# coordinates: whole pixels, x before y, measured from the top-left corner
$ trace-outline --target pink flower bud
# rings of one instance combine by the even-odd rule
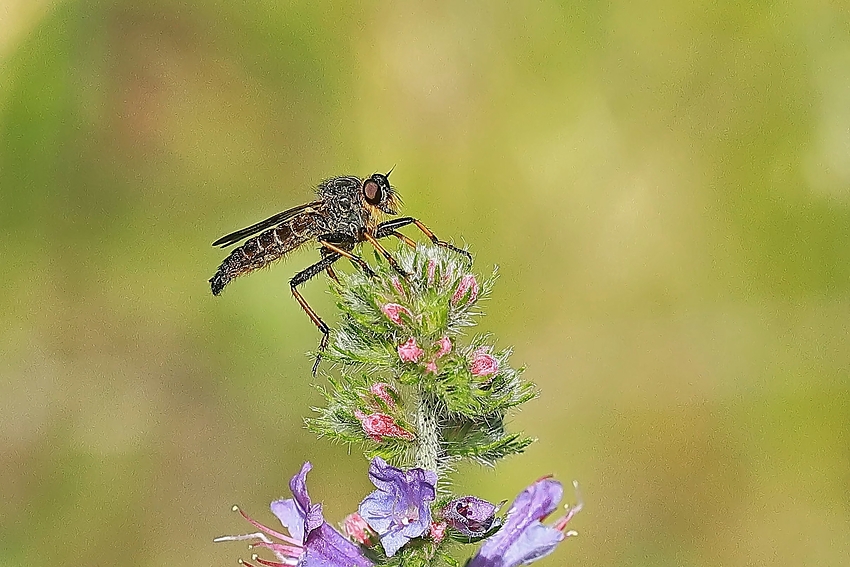
[[[398,277],[393,277],[391,281],[391,284],[394,289],[403,297],[405,296],[405,293],[400,281]]]
[[[461,301],[468,293],[469,297],[468,302],[474,302],[477,298],[479,291],[478,283],[474,275],[468,274],[462,277],[457,289],[452,297],[451,301],[452,305],[455,305]]]
[[[434,361],[430,361],[425,364],[425,371],[430,373],[437,374],[437,366],[435,362]]]
[[[433,283],[435,275],[436,264],[433,260],[429,260],[427,266],[427,282],[430,287]]]
[[[487,352],[488,347],[481,347],[474,352],[472,357],[470,370],[473,376],[480,377],[494,375],[499,371],[499,361],[493,356]]]
[[[453,267],[450,263],[445,270],[441,278],[441,281],[443,284],[447,283],[453,279]]]
[[[397,348],[400,359],[404,362],[418,362],[425,352],[416,344],[415,338],[411,337],[407,342]]]
[[[388,437],[401,439],[409,441],[413,440],[415,437],[412,433],[400,427],[392,416],[382,413],[378,413],[366,414],[358,410],[354,412],[355,417],[359,420],[365,433],[372,439],[379,442]]]
[[[430,536],[433,541],[438,544],[444,539],[447,526],[446,522],[432,522],[430,525]]]
[[[436,358],[440,358],[445,355],[449,354],[452,350],[452,344],[451,340],[447,337],[443,337],[436,343],[439,348],[435,356]]]
[[[370,393],[384,402],[389,408],[394,408],[396,405],[393,388],[389,384],[382,382],[371,385],[369,389]]]
[[[387,303],[381,307],[381,311],[394,323],[397,325],[402,325],[403,323],[400,316],[403,313],[412,318],[412,313],[404,306],[394,303]]]
[[[352,540],[365,546],[370,547],[375,544],[372,537],[373,532],[363,518],[356,512],[347,516],[344,520],[343,525],[343,529],[346,535]]]

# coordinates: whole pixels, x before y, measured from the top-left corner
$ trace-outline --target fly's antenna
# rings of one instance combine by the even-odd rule
[[[390,170],[386,173],[385,177],[389,178],[390,175],[395,168],[397,164],[394,164]]]

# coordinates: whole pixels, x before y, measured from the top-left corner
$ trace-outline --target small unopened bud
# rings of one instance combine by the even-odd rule
[[[444,539],[447,526],[446,522],[432,522],[430,525],[430,536],[433,541],[438,544]]]
[[[478,283],[474,275],[468,274],[462,277],[458,286],[451,300],[452,305],[456,305],[468,295],[469,295],[468,302],[473,302],[477,299],[479,291]]]
[[[360,421],[363,429],[367,436],[374,440],[379,442],[386,438],[395,438],[408,441],[412,441],[415,437],[412,433],[399,426],[393,417],[387,414],[379,413],[366,414],[358,410],[354,412],[355,417]]]
[[[343,530],[350,539],[358,543],[368,547],[373,547],[376,543],[375,533],[358,513],[354,512],[345,518],[343,524]]]
[[[399,326],[403,324],[401,317],[402,312],[409,317],[412,317],[412,313],[404,306],[394,303],[387,303],[381,307],[381,311],[394,323]]]
[[[438,350],[435,355],[436,358],[440,358],[448,354],[452,351],[452,344],[451,340],[447,337],[443,337],[437,341]]]
[[[474,352],[472,357],[470,370],[473,376],[480,377],[495,375],[499,370],[499,361],[493,355],[489,353],[487,347],[481,347]]]
[[[405,296],[405,293],[400,280],[398,277],[393,277],[391,280],[391,284],[394,289],[403,297]]]
[[[424,354],[424,350],[417,345],[415,338],[411,337],[403,344],[397,348],[400,359],[404,362],[418,362]]]
[[[383,381],[370,385],[369,392],[377,398],[383,401],[391,409],[396,407],[396,394],[393,387]]]

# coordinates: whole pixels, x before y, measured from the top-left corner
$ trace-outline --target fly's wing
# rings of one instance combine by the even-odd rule
[[[212,246],[227,247],[245,238],[260,232],[264,230],[288,221],[297,215],[303,213],[320,212],[323,206],[322,201],[314,201],[279,213],[255,224],[239,230],[222,237],[215,241]]]

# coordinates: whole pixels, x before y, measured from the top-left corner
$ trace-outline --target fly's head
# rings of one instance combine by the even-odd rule
[[[397,215],[401,201],[399,196],[391,185],[388,179],[390,173],[385,174],[375,173],[363,181],[361,188],[363,198],[366,204],[372,209],[376,209],[381,212],[392,215]]]

